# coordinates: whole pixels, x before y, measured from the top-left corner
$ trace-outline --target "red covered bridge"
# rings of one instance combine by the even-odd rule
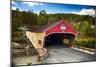
[[[39,48],[46,48],[43,46],[48,45],[50,44],[48,43],[61,43],[66,44],[67,42],[67,46],[70,47],[72,46],[74,40],[77,35],[77,31],[74,29],[73,28],[73,27],[66,22],[64,21],[60,21],[58,22],[50,23],[50,24],[39,27],[34,27],[36,28],[31,27],[30,26],[28,31],[26,31],[26,36],[28,37],[32,44],[36,49]],[[39,50],[36,51],[41,52]]]

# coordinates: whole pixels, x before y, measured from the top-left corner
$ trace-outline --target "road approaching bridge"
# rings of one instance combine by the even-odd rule
[[[37,56],[27,56],[17,57],[13,59],[14,63],[18,65],[27,65],[29,63],[33,64],[31,65],[40,64],[45,64],[58,63],[64,63],[77,62],[84,62],[95,61],[96,60],[95,55],[82,52],[71,48],[62,48],[58,49],[50,48],[48,49],[49,53],[49,57],[46,59],[40,62],[37,62],[36,59]]]

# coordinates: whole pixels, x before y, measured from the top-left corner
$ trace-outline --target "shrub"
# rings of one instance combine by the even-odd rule
[[[86,47],[87,48],[91,48],[95,49],[95,43],[96,45],[95,38],[86,38],[84,39],[80,39],[76,40],[74,44],[78,46]]]
[[[26,43],[27,38],[26,37],[24,33],[22,32],[13,32],[12,35],[12,42],[23,43],[21,44]]]

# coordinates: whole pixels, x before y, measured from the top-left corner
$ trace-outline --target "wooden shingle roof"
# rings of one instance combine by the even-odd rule
[[[59,22],[53,22],[46,25],[40,26],[28,26],[28,31],[35,32],[43,32],[52,27],[60,23],[62,21],[57,21]]]
[[[28,27],[29,31],[34,32],[45,32],[46,37],[47,36],[53,33],[67,33],[68,34],[69,33],[74,35],[77,36],[78,32],[70,25],[64,21],[62,19],[61,21],[50,23],[49,24],[38,27],[35,26],[31,27],[33,26],[29,27],[31,26]],[[63,31],[61,28],[64,24],[65,28]]]

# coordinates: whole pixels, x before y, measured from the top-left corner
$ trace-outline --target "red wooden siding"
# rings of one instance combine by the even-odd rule
[[[75,30],[68,24],[63,21],[61,21],[61,22],[51,28],[46,31],[45,30],[46,36],[47,36],[53,33],[69,33],[74,35],[77,36],[77,31]],[[61,27],[63,24],[64,28],[67,28],[63,30],[62,31]]]

